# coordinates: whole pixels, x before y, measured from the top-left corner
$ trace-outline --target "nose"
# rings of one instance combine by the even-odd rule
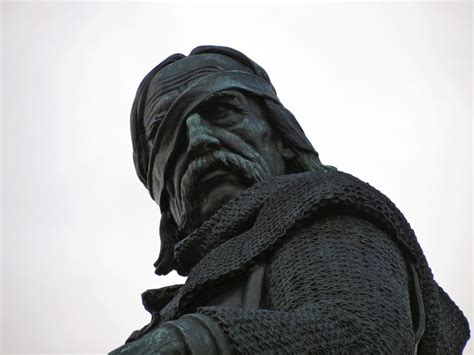
[[[221,143],[218,138],[214,137],[213,131],[208,122],[198,113],[193,113],[186,119],[186,123],[188,139],[188,147],[187,152],[189,157],[194,158],[200,156],[208,152],[215,150],[220,147]]]

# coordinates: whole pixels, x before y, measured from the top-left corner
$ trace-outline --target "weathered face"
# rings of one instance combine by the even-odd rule
[[[204,222],[220,207],[239,191],[268,176],[285,174],[284,162],[279,150],[281,146],[279,138],[269,125],[261,106],[257,100],[238,91],[222,91],[201,103],[185,117],[184,123],[179,128],[179,143],[174,148],[174,163],[170,172],[165,178],[164,184],[169,203],[169,209],[180,230],[184,233],[189,233]],[[169,104],[178,93],[172,92],[159,98],[154,107],[156,108],[155,117],[163,116]],[[157,155],[153,166],[158,166],[165,163]]]

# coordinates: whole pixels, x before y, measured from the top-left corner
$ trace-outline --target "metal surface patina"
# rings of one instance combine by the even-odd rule
[[[130,336],[126,343],[110,354],[177,354],[286,353],[345,354],[388,353],[452,354],[461,353],[469,336],[469,328],[465,316],[434,280],[424,254],[406,219],[389,199],[371,186],[348,174],[323,164],[295,118],[281,103],[264,69],[240,52],[227,47],[203,46],[195,49],[188,55],[174,54],[163,61],[144,78],[137,91],[131,114],[131,126],[135,167],[139,178],[161,209],[160,235],[161,241],[160,255],[155,263],[157,275],[164,275],[173,270],[187,277],[185,284],[147,290],[142,296],[145,308],[153,315],[150,323]]]

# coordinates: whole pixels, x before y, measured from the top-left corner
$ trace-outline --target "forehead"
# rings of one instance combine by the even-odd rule
[[[214,54],[198,54],[200,55],[190,56],[177,61],[163,68],[151,79],[147,92],[145,111],[145,121],[149,120],[151,115],[161,115],[165,114],[170,106],[177,97],[194,82],[207,75],[221,71],[235,70],[240,71],[251,72],[252,71],[241,63],[231,58],[222,55]]]

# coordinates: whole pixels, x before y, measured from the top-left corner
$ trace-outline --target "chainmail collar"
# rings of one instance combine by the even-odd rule
[[[174,251],[178,265],[177,270],[180,275],[188,275],[191,269],[211,251],[224,242],[242,233],[251,228],[260,209],[263,204],[281,185],[286,183],[289,175],[271,177],[261,182],[255,184],[249,188],[240,192],[233,198],[218,210],[206,221],[199,227],[181,241],[176,244]]]

